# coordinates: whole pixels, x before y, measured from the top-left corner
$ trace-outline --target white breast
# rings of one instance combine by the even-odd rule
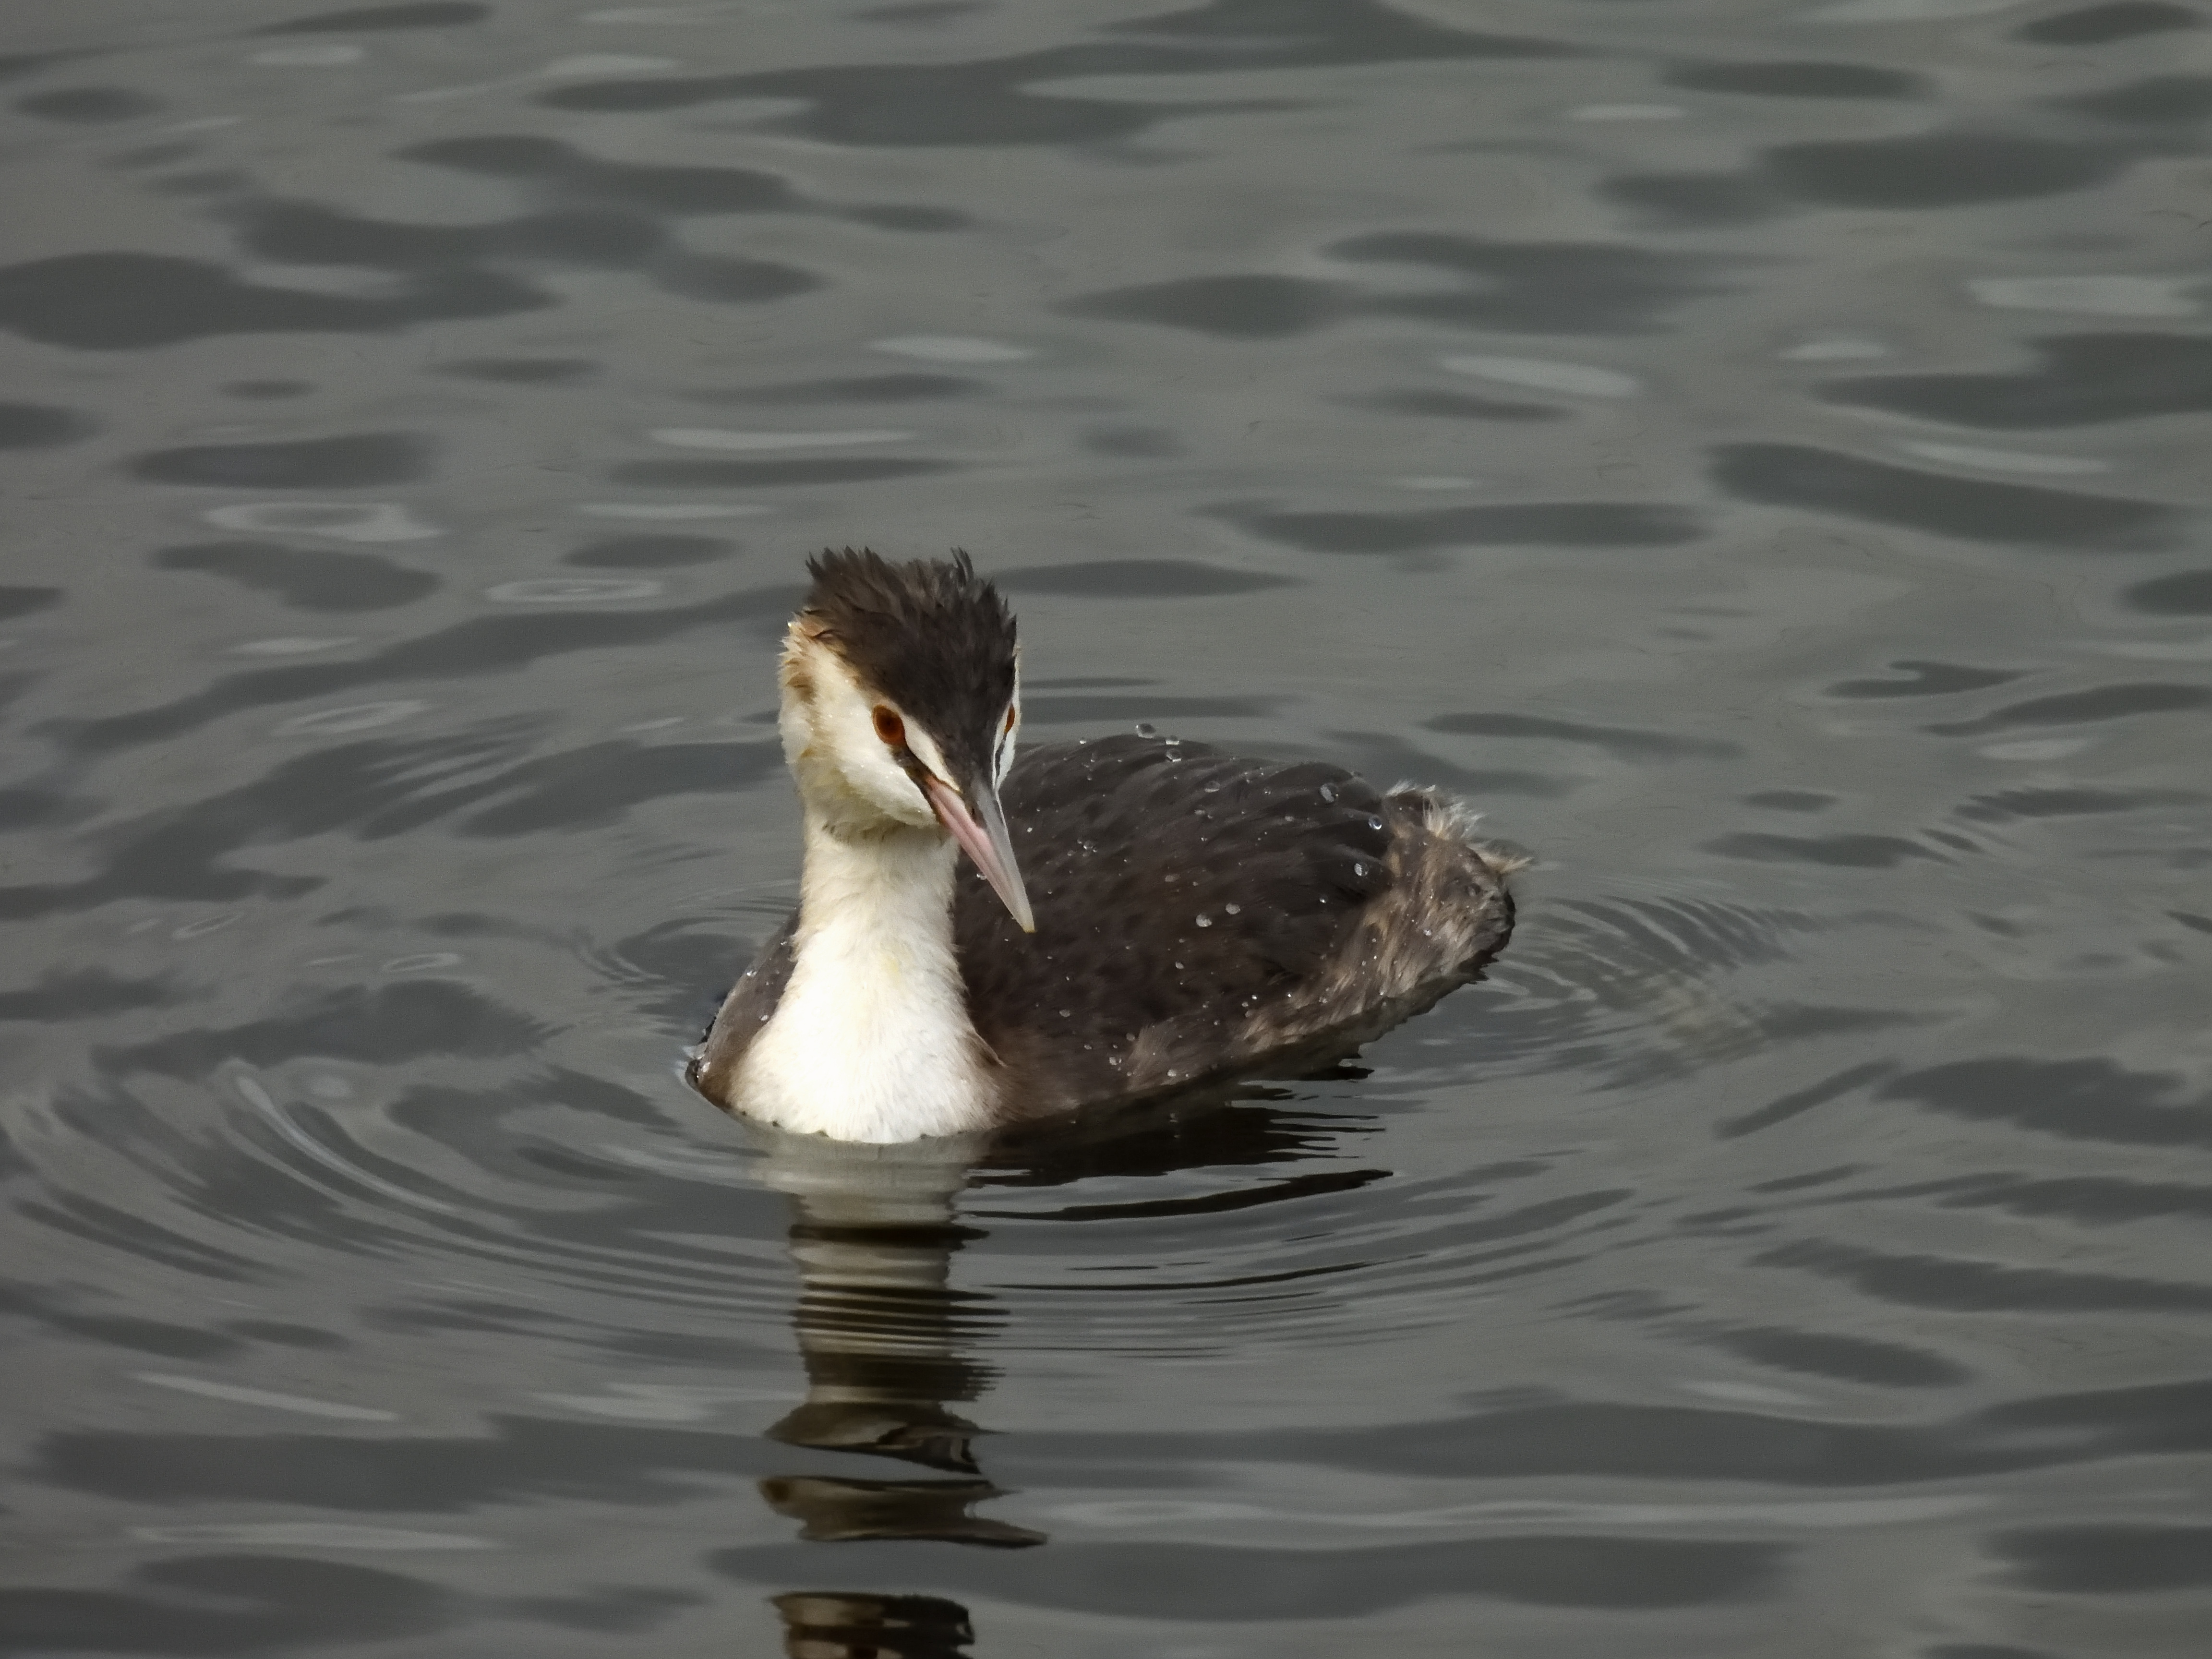
[[[970,1022],[952,941],[950,910],[957,849],[934,832],[898,833],[856,843],[837,838],[810,823],[805,882],[793,970],[777,1007],[741,1061],[731,1102],[738,1109],[793,1131],[862,1142],[890,1143],[978,1129],[988,1121],[994,1091]]]

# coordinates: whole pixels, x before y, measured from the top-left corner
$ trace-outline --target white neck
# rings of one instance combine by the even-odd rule
[[[951,908],[957,848],[937,829],[884,824],[860,836],[835,830],[810,806],[806,812],[805,865],[793,969],[776,1009],[744,1056],[735,1097],[743,1110],[791,1130],[851,1141],[890,1143],[978,1129],[988,1122],[993,1094],[981,1044],[969,1020],[953,944]]]

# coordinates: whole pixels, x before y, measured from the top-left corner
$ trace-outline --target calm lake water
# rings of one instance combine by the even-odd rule
[[[27,1655],[1696,1656],[2009,1659],[2203,1654],[2212,1624],[2212,9],[2179,0],[1267,0],[830,3],[15,0],[0,9],[0,456],[7,740],[0,794],[0,1301],[7,1352],[0,1650]],[[774,735],[773,646],[811,550],[851,542],[907,557],[967,546],[1020,610],[1033,738],[1162,730],[1450,786],[1527,850],[1520,933],[1490,975],[1335,1073],[982,1159],[774,1141],[687,1091],[683,1051],[796,888],[797,814]]]

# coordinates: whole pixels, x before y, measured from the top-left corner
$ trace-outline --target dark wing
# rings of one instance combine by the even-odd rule
[[[726,996],[686,1072],[691,1084],[711,1099],[727,1107],[735,1066],[778,1006],[795,963],[795,936],[800,912],[795,908],[778,931],[764,945]]]
[[[1005,1060],[1030,1112],[1187,1079],[1186,1065],[1228,1063],[1244,1024],[1339,960],[1368,907],[1391,885],[1385,805],[1373,787],[1334,765],[1242,760],[1201,744],[1126,735],[1025,752],[1010,774],[1001,796],[1038,931],[1023,936],[973,868],[963,861],[956,891],[956,940],[976,1029]]]

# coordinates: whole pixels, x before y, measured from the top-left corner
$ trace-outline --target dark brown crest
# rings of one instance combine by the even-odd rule
[[[967,553],[955,549],[951,559],[892,562],[868,550],[829,550],[807,562],[814,583],[800,612],[818,638],[836,650],[862,683],[890,701],[932,734],[954,768],[970,767],[988,772],[999,722],[1016,689],[1016,629],[1013,617],[994,585],[977,574]]]

